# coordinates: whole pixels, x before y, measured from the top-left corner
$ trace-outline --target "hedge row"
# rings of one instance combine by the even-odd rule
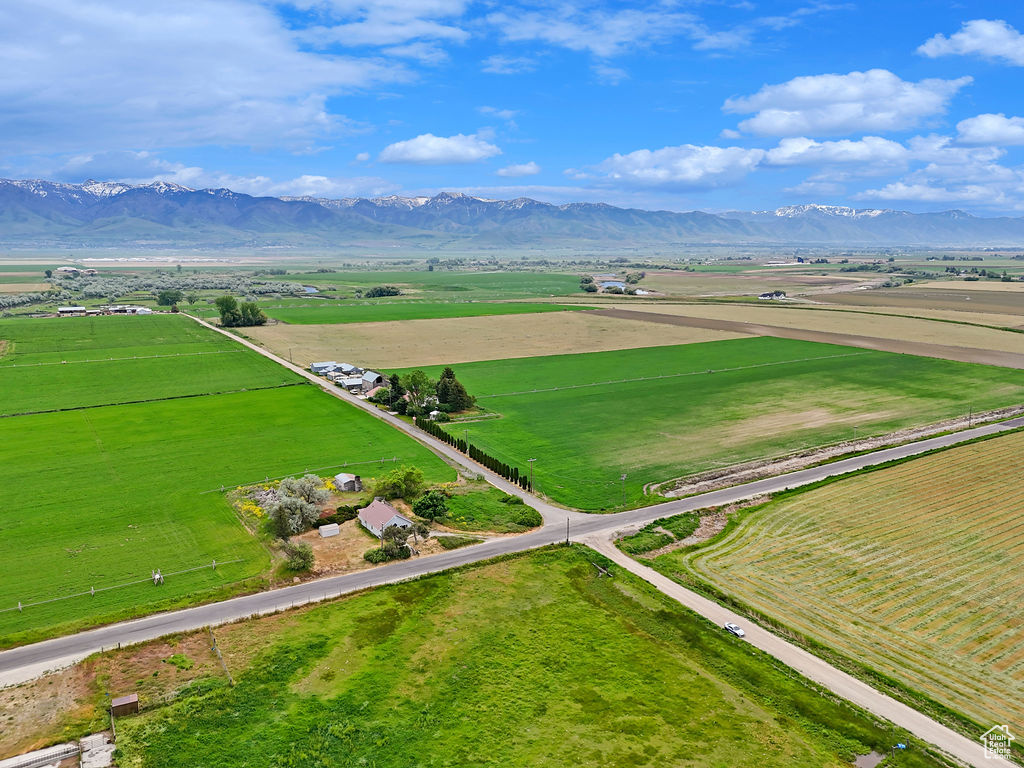
[[[416,423],[419,428],[436,438],[450,445],[497,474],[518,485],[525,490],[532,491],[532,487],[529,481],[529,475],[515,466],[510,465],[499,460],[463,439],[453,436],[434,421],[423,419],[417,419]]]

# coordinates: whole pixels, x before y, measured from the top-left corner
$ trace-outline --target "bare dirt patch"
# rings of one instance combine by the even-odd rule
[[[849,454],[875,450],[916,440],[940,433],[961,430],[984,423],[1010,418],[1024,413],[1024,405],[1007,408],[950,420],[918,428],[905,429],[880,436],[845,442],[772,460],[753,461],[672,480],[659,484],[652,484],[646,489],[657,488],[664,496],[675,497],[687,496],[736,485],[795,471]]]
[[[368,562],[363,557],[364,553],[378,546],[376,539],[364,532],[358,520],[354,519],[341,524],[339,535],[322,539],[316,529],[292,538],[311,544],[315,558],[315,564],[311,576],[318,577],[354,572],[379,566]],[[417,553],[413,557],[434,554],[445,551],[432,537],[426,540],[420,539],[418,544],[410,536],[409,544]]]
[[[0,360],[8,353],[9,345],[9,341],[2,339],[0,339]]]
[[[198,677],[222,674],[219,664],[212,652],[206,632],[197,632],[94,656],[72,667],[18,686],[0,689],[0,756],[13,755],[66,740],[72,740],[105,727],[105,709],[110,697],[138,692],[142,708],[169,700],[184,686]],[[164,661],[177,653],[187,658],[193,665],[186,670]]]
[[[278,325],[246,329],[246,335],[283,357],[303,365],[318,360],[343,360],[383,369],[488,360],[693,343],[735,338],[740,334],[718,329],[687,327],[666,328],[637,317],[617,318],[584,311],[573,312],[434,319],[336,325]]]
[[[840,424],[864,424],[896,417],[900,413],[893,411],[882,411],[872,412],[859,410],[843,412],[834,411],[826,408],[819,407],[797,412],[782,411],[763,413],[727,426],[719,425],[716,429],[717,440],[724,445],[741,445],[749,443],[753,434],[782,434]]]

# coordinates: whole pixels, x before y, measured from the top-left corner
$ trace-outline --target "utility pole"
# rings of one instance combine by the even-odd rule
[[[536,460],[535,458],[528,459],[530,470],[530,489],[532,493],[534,489],[534,472],[533,467]]]
[[[621,484],[622,492],[622,506],[625,507],[625,499],[624,482],[627,477],[627,473],[623,473],[620,478],[622,485]]]
[[[969,404],[969,428],[972,428],[973,424],[973,403]]]
[[[566,545],[570,545],[569,529],[570,519],[567,515],[566,526]]]

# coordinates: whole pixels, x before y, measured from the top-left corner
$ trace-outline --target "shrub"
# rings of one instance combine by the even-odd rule
[[[514,518],[514,522],[518,525],[526,527],[537,527],[543,524],[543,519],[539,512],[532,508],[523,506],[525,508],[517,512]]]
[[[462,536],[442,536],[434,538],[442,548],[446,550],[451,550],[478,543],[482,542],[482,539]]]
[[[286,542],[283,547],[287,566],[290,570],[298,572],[303,571],[308,571],[313,567],[314,561],[314,556],[312,548],[310,544],[303,542],[294,543],[292,542]]]
[[[366,551],[363,556],[365,560],[371,563],[381,563],[396,560],[408,559],[411,555],[410,549],[406,546],[391,548],[385,546]]]
[[[448,511],[448,501],[447,497],[443,492],[436,490],[428,491],[412,505],[412,509],[415,514],[425,519],[432,520],[436,520],[446,515]]]
[[[498,500],[502,503],[509,505],[523,505],[526,503],[520,497],[510,494],[505,494]]]

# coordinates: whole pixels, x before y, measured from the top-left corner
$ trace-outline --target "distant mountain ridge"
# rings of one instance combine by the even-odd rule
[[[72,184],[36,180],[0,180],[0,244],[16,246],[139,247],[313,247],[389,245],[435,248],[449,246],[490,248],[684,246],[719,244],[752,245],[865,246],[989,246],[1016,247],[1024,245],[1024,218],[975,216],[960,210],[918,214],[890,209],[859,209],[828,205],[792,205],[769,211],[732,211],[724,213],[654,211],[621,208],[601,203],[574,203],[555,205],[523,197],[510,200],[495,200],[447,191],[434,196],[325,199],[313,197],[258,197],[223,189],[193,189],[164,181],[141,185],[94,181]]]

